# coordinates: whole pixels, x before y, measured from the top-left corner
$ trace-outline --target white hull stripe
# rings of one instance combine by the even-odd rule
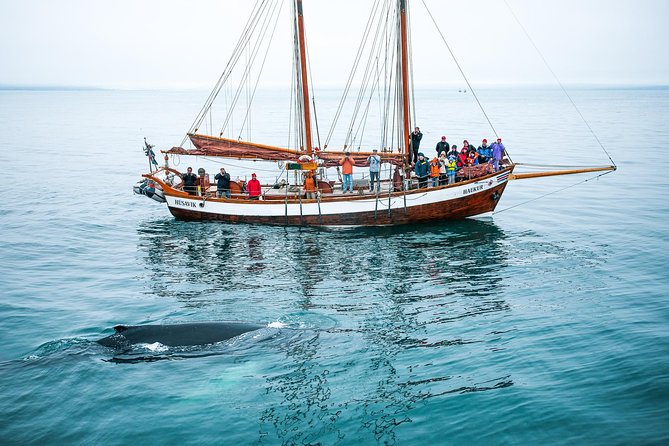
[[[190,198],[176,197],[165,194],[168,206],[172,208],[223,215],[256,216],[266,217],[335,215],[371,212],[382,212],[390,210],[408,208],[459,199],[466,196],[480,193],[493,188],[504,181],[499,179],[505,175],[465,184],[461,186],[439,189],[427,189],[422,193],[412,193],[406,195],[406,206],[404,196],[396,195],[391,197],[379,195],[378,200],[374,197],[362,199],[316,202],[312,201],[300,203],[292,202],[287,203],[281,200],[273,201],[251,202],[244,200],[217,201],[207,200],[197,197]]]

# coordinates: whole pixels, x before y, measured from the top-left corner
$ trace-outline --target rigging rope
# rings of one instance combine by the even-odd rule
[[[226,66],[204,104],[181,143],[182,147],[188,138],[188,134],[196,131],[201,124],[211,106],[218,95],[221,89],[231,74],[232,68],[237,62],[242,55],[246,42],[257,25],[257,19],[259,14],[261,14],[264,0],[257,0],[247,21],[240,37]]]
[[[241,139],[241,135],[247,122],[250,118],[250,114],[251,104],[254,98],[269,52],[271,45],[267,45],[267,48],[261,64],[257,79],[249,99],[247,92],[247,99],[248,103],[244,119],[241,126],[238,138]],[[283,9],[284,0],[282,0],[277,11],[277,6],[268,16],[268,20],[273,16],[276,10],[276,16],[272,30],[269,38],[269,42],[272,42],[276,29],[281,10]],[[250,122],[249,124],[249,136],[246,140],[251,140],[250,133]],[[265,32],[263,34],[258,41],[264,40]]]
[[[371,11],[367,21],[367,23],[361,44],[360,44],[354,60],[354,64],[346,84],[338,107],[333,120],[333,123],[325,139],[325,147],[327,147],[333,134],[339,117],[343,109],[344,104],[351,87],[357,67],[361,59],[365,44],[371,31],[371,26],[373,19],[376,15],[376,12],[380,3],[375,3]]]
[[[370,78],[373,74],[374,61],[374,57],[373,57],[377,44],[382,22],[379,21],[370,50],[370,57],[367,62],[361,83],[361,86],[353,109],[353,113],[346,137],[344,142],[345,146],[353,146],[357,135],[357,130],[354,134],[354,127],[361,109],[366,93],[368,83]],[[368,31],[361,45],[361,51],[365,49],[362,47],[366,42],[370,34]],[[353,68],[357,72],[357,66]],[[358,132],[360,128],[360,125],[358,125]]]
[[[286,147],[291,148],[291,139],[292,133],[290,130],[293,124],[293,115],[295,111],[293,106],[294,102],[293,101],[295,89],[291,88],[290,91],[289,111],[288,134],[288,143]],[[293,86],[295,85],[295,73],[293,69],[291,72],[291,87]],[[297,117],[294,118],[297,119]]]
[[[584,183],[600,177],[613,172],[613,170],[608,171],[575,183],[560,189],[552,191],[543,195],[534,198],[503,209],[500,211],[495,211],[495,215],[496,214],[515,208],[540,199],[553,194],[563,191]]]
[[[308,70],[309,82],[312,91],[311,96],[312,101],[313,121],[315,126],[317,143],[320,151],[321,145],[320,133],[319,129],[316,108],[315,94],[314,87],[314,83],[312,75],[312,71],[310,63],[308,44],[305,42],[306,47]],[[306,24],[305,26],[305,34],[306,32]]]
[[[569,100],[601,148],[608,157],[615,168],[616,164],[608,152],[603,145],[600,140],[583,115],[557,76],[548,63],[546,59],[533,40],[512,9],[507,0],[504,0],[504,2],[514,18],[530,42],[541,58],[547,68],[553,76],[562,90]]]
[[[413,112],[410,115],[413,120],[413,125],[409,125],[410,132],[414,130],[412,129],[417,126],[417,115],[416,110],[414,89],[413,56],[413,51],[411,27],[409,25],[408,30],[408,45],[409,52],[408,57],[410,70],[409,74],[410,82],[410,94],[412,105]],[[410,2],[407,2],[406,9],[407,23],[411,23],[410,12]]]
[[[223,134],[233,114],[237,102],[245,86],[244,84],[246,81],[247,91],[247,101],[249,97],[248,87],[248,83],[253,62],[255,62],[261,47],[262,42],[264,41],[267,34],[267,22],[271,19],[271,15],[269,12],[263,20],[262,33],[252,49],[250,47],[250,35],[247,45],[245,45],[247,52],[251,50],[250,62],[247,61],[247,65],[242,75],[236,94],[220,131],[220,135]],[[240,134],[243,130],[243,126]],[[250,108],[250,103],[248,107]]]
[[[354,112],[345,142],[349,144],[353,145],[356,140],[362,140],[374,93],[379,86],[378,63],[382,50],[385,48],[383,39],[379,38],[384,35],[384,27],[382,26],[386,21],[379,20],[375,36],[370,49],[370,54],[362,81],[360,90],[357,101],[354,108]],[[367,95],[367,90],[369,90],[369,97],[366,101],[367,104],[363,112],[363,116],[354,133],[353,128],[358,115]],[[384,69],[387,60],[389,60],[386,50],[386,55],[382,59]],[[383,13],[383,9],[379,12]]]
[[[447,48],[453,59],[457,67],[464,79],[486,119],[496,137],[499,138],[498,134],[492,123],[484,109],[475,91],[471,85],[468,79],[460,65],[445,37],[438,25],[431,12],[424,0],[421,0],[427,11],[429,16]]]

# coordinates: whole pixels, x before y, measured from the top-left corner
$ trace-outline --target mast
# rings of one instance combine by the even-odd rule
[[[304,113],[305,145],[306,151],[308,155],[312,154],[310,118],[309,96],[306,57],[306,49],[304,31],[302,0],[296,0],[297,13],[298,35],[300,62],[301,72],[302,94]]]
[[[401,73],[402,89],[403,111],[403,136],[405,147],[405,153],[407,157],[407,160],[410,159],[410,153],[409,134],[410,136],[409,125],[410,120],[409,115],[409,99],[408,76],[408,46],[407,29],[406,6],[406,0],[399,0],[400,16],[400,29],[401,51]]]

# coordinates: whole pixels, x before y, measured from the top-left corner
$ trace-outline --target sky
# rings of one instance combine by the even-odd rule
[[[669,85],[669,23],[669,0],[410,0],[415,83],[416,87],[460,83],[461,78],[441,38],[427,15],[425,3],[434,16],[470,81],[477,86],[509,84],[531,85],[556,83],[553,77],[511,14],[508,3],[563,84],[638,84]],[[0,85],[89,87],[135,89],[188,88],[210,88],[224,68],[254,2],[250,0],[125,0],[103,1],[79,0],[0,0]],[[341,85],[347,80],[373,0],[303,0],[313,81],[322,86]],[[282,85],[290,81],[290,25],[285,13],[286,20],[279,24],[266,68],[270,82]]]

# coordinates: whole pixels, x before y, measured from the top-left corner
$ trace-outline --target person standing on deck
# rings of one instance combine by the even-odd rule
[[[479,157],[479,164],[483,164],[488,162],[492,157],[492,151],[491,147],[487,145],[487,139],[483,139],[481,145],[477,150]]]
[[[342,193],[346,193],[348,188],[349,193],[353,193],[353,184],[352,177],[354,162],[351,158],[349,152],[345,152],[345,156],[339,162],[339,164],[342,168],[343,181],[342,182]]]
[[[206,173],[204,168],[198,168],[197,191],[197,195],[202,196],[206,196],[208,192],[210,186],[210,182],[209,175]]]
[[[183,190],[190,195],[195,195],[196,193],[197,176],[192,172],[192,167],[188,167],[186,174],[180,175],[183,182]]]
[[[230,175],[226,172],[224,168],[221,168],[219,173],[215,175],[215,179],[217,182],[217,198],[222,198],[224,194],[226,198],[231,198],[230,187]]]
[[[460,153],[458,154],[457,161],[457,168],[460,169],[466,166],[467,159],[468,155],[467,147],[463,146]]]
[[[415,127],[415,128],[411,135],[411,149],[410,155],[413,155],[411,159],[409,160],[409,164],[412,164],[416,162],[418,158],[419,149],[421,140],[423,135],[420,131],[419,127]]]
[[[437,157],[439,157],[440,156],[442,152],[447,153],[449,152],[450,146],[448,142],[446,140],[446,136],[441,136],[441,141],[437,143],[436,147]]]
[[[306,177],[304,183],[305,198],[309,199],[313,199],[317,198],[317,192],[316,181],[312,172],[307,170]]]
[[[427,184],[429,173],[429,164],[422,153],[418,153],[418,159],[415,166],[415,173],[418,179],[419,188],[427,188]]]
[[[370,184],[370,192],[374,192],[374,182],[376,181],[377,186],[376,191],[380,193],[380,177],[381,159],[378,153],[378,149],[373,149],[373,154],[368,157],[367,162],[369,164]]]
[[[455,144],[451,146],[451,150],[448,152],[448,156],[449,158],[452,157],[457,159],[459,155],[457,148],[457,144],[456,146]]]
[[[455,183],[456,175],[456,158],[454,157],[449,157],[447,163],[447,168],[448,184],[452,184]]]
[[[262,193],[262,189],[260,184],[255,173],[252,173],[252,179],[248,181],[246,188],[250,199],[255,200],[259,200]]]
[[[404,171],[399,167],[401,166],[396,166],[393,175],[392,179],[393,191],[398,192],[398,191],[402,191],[404,188],[404,181],[402,173]]]
[[[439,184],[440,170],[440,166],[438,158],[434,157],[429,164],[430,171],[429,175],[431,180],[431,186],[436,188]]]
[[[494,170],[499,171],[500,162],[502,161],[505,152],[505,148],[502,142],[501,138],[497,138],[497,141],[491,145],[493,161]]]
[[[468,153],[471,149],[472,151],[472,146],[471,148],[467,140],[463,140],[463,149]]]
[[[447,154],[445,151],[440,153],[439,160],[439,184],[442,185],[446,185],[447,183],[447,169],[448,161]]]

